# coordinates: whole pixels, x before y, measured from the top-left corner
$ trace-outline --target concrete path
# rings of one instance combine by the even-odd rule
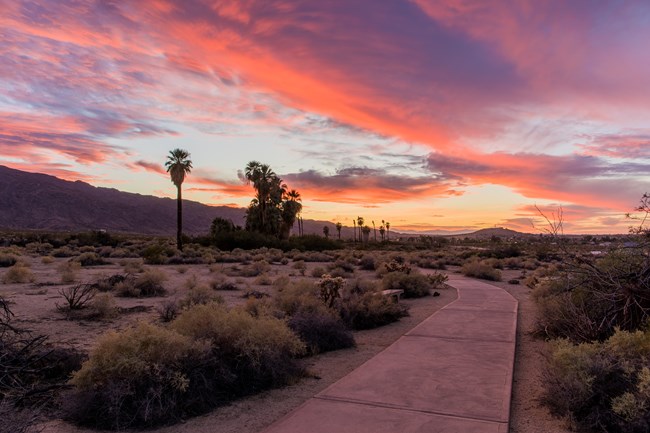
[[[435,313],[383,351],[266,429],[263,433],[403,433],[421,432],[468,433],[508,433],[508,428],[516,337],[517,301],[502,289],[485,283],[453,275],[448,283],[458,290],[458,299]]]

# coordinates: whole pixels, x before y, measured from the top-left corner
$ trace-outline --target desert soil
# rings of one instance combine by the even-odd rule
[[[220,432],[257,433],[371,358],[436,311],[454,300],[457,296],[453,289],[439,290],[441,296],[399,301],[410,307],[410,315],[393,324],[372,330],[355,332],[356,347],[311,357],[305,360],[310,376],[284,388],[271,390],[236,401],[202,416],[189,419],[177,425],[151,430],[157,433],[205,433]],[[122,313],[116,318],[104,321],[68,320],[55,306],[63,300],[58,291],[66,285],[60,284],[60,274],[56,268],[67,259],[57,259],[54,263],[44,264],[38,259],[31,259],[31,268],[36,277],[35,283],[0,285],[0,292],[10,300],[16,325],[49,335],[52,342],[90,351],[97,337],[108,330],[128,327],[140,320],[158,321],[157,307],[167,299],[182,298],[187,291],[184,284],[194,275],[200,283],[206,284],[233,265],[225,264],[210,268],[206,265],[155,266],[168,277],[165,285],[170,291],[166,297],[144,298],[115,298],[118,306],[125,311],[138,307],[144,311]],[[519,302],[519,316],[510,433],[569,433],[562,420],[552,417],[539,401],[541,390],[540,378],[543,361],[544,342],[533,338],[529,332],[534,322],[534,307],[529,297],[529,289],[522,285],[502,283],[494,283],[513,295]],[[272,294],[272,286],[255,284],[255,278],[226,277],[236,283],[240,290],[218,292],[230,306],[245,303],[241,293],[250,289]],[[78,276],[78,282],[92,282],[101,277],[124,272],[116,260],[114,264],[80,269]],[[44,433],[91,432],[73,426],[60,420],[46,422],[42,427]],[[270,275],[273,279],[285,275],[295,278],[305,278],[290,265],[272,265]],[[356,270],[355,277],[376,278],[374,272]],[[505,271],[504,282],[519,275],[520,271]],[[321,263],[308,263],[305,275],[310,275],[311,268],[328,265]]]

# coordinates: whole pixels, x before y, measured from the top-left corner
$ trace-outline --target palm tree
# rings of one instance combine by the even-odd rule
[[[323,233],[326,238],[329,238],[329,228],[326,224],[323,228]]]
[[[298,227],[299,235],[301,235],[301,222],[298,216],[302,209],[301,196],[299,192],[294,189],[286,192],[286,185],[283,185],[285,190],[284,196],[285,200],[283,203],[282,214],[283,226],[282,233],[282,237],[288,239],[290,231],[297,219],[298,221]]]
[[[168,173],[170,173],[171,180],[177,188],[177,248],[182,252],[182,197],[181,186],[187,175],[191,172],[192,166],[192,161],[189,159],[190,155],[188,151],[177,148],[170,151],[165,164]]]
[[[373,229],[374,233],[374,240],[376,243],[377,239],[377,232],[374,220],[372,220]]]
[[[386,240],[389,241],[389,236],[390,224],[389,222],[385,222],[386,230]]]
[[[359,232],[359,239],[361,242],[362,236],[362,229],[364,222],[364,218],[360,216],[358,216],[357,219],[357,225]]]
[[[338,238],[340,241],[341,235],[342,223],[338,222],[336,224],[336,229],[338,233]]]
[[[381,225],[379,229],[380,235],[383,243],[385,236],[385,229],[384,225]]]
[[[353,219],[353,230],[354,238],[354,242],[356,242],[357,231],[356,230],[356,221],[357,220]]]

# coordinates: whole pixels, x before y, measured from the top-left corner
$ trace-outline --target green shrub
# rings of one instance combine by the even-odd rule
[[[404,290],[403,296],[406,298],[413,298],[426,296],[430,294],[429,291],[432,287],[431,281],[427,277],[427,276],[420,273],[388,272],[382,279],[382,285],[384,290]]]
[[[465,276],[488,280],[493,281],[501,281],[502,276],[500,271],[489,264],[483,261],[474,259],[463,264],[461,271]]]
[[[307,354],[311,355],[345,348],[354,347],[355,343],[354,338],[351,332],[336,314],[329,310],[323,309],[312,311],[299,311],[289,318],[288,323],[289,328],[295,333],[305,345],[307,349]]]
[[[553,341],[551,354],[543,379],[544,393],[543,400],[556,414],[569,417],[579,429],[617,433],[633,433],[647,431],[650,424],[650,372],[647,367],[650,357],[650,330],[632,332],[617,331],[608,339],[603,342],[585,343],[575,345],[566,340]]]

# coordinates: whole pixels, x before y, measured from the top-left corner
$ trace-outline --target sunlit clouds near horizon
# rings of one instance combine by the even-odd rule
[[[562,205],[567,233],[625,233],[631,222],[624,217],[649,189],[650,169],[650,3],[643,1],[615,2],[571,1],[362,0],[317,2],[306,0],[127,0],[118,2],[76,0],[38,1],[0,0],[0,165],[147,194],[174,196],[175,191],[162,165],[169,149],[180,147],[190,151],[195,169],[184,184],[185,198],[213,205],[246,206],[254,191],[237,175],[251,159],[268,163],[292,189],[302,192],[305,218],[351,223],[359,215],[370,221],[389,220],[394,230],[457,232],[497,226],[536,233],[542,224],[537,208],[549,213]]]

